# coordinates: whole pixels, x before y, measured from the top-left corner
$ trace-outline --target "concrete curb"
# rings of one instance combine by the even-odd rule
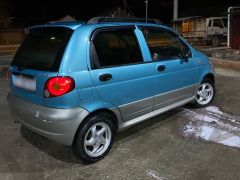
[[[219,67],[223,68],[230,69],[238,71],[240,71],[240,61],[226,60],[217,58],[213,58],[211,57],[210,59],[215,67]]]

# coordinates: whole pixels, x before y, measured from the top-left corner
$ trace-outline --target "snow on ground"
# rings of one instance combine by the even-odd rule
[[[215,106],[209,106],[209,107],[198,109],[190,109],[182,108],[181,113],[180,111],[179,115],[190,119],[192,120],[187,124],[185,126],[183,129],[183,135],[186,137],[192,137],[208,141],[212,141],[218,143],[229,146],[236,147],[240,148],[240,117],[231,115],[223,112],[217,107]]]
[[[164,177],[160,177],[156,171],[150,170],[146,172],[148,173],[147,174],[148,176],[154,178],[152,179],[161,180],[166,180],[168,179]]]

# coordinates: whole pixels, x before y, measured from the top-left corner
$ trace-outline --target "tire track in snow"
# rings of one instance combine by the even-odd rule
[[[178,114],[178,115],[191,120],[189,123],[187,123],[183,129],[183,135],[186,137],[193,137],[198,139],[199,138],[207,141],[211,141],[215,142],[229,146],[238,147],[240,148],[240,117],[231,115],[223,112],[217,107],[215,106],[210,106],[205,108],[195,109],[180,108],[181,110]]]

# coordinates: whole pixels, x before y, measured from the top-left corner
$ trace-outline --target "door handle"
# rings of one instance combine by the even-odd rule
[[[102,81],[107,81],[111,79],[112,77],[112,75],[107,73],[105,74],[103,74],[99,76],[99,80]]]
[[[157,68],[158,71],[161,72],[165,70],[167,68],[163,65],[159,65]]]

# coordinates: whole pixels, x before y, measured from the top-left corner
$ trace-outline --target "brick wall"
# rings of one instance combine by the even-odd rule
[[[16,44],[20,44],[23,41],[24,37],[24,30],[22,29],[13,29],[11,30],[0,30],[0,45]]]

